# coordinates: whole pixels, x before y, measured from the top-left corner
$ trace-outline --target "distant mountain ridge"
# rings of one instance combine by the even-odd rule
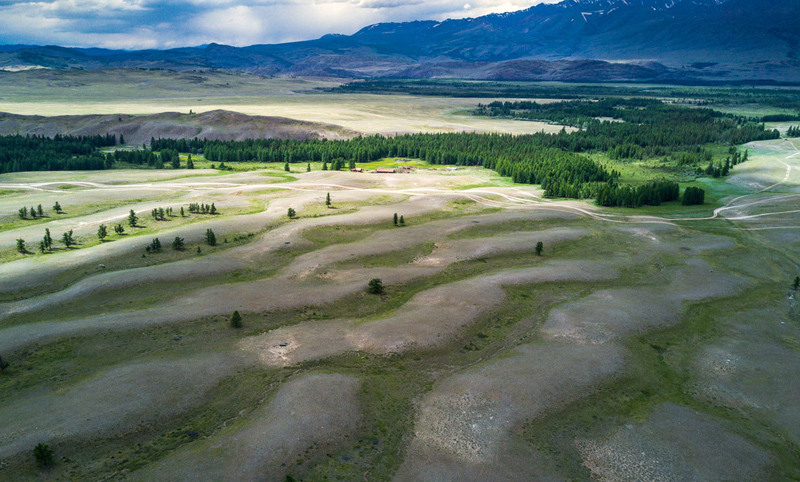
[[[541,4],[524,10],[469,19],[374,24],[351,35],[327,35],[315,40],[282,44],[235,47],[216,44],[167,50],[119,51],[100,49],[75,49],[52,46],[6,46],[0,49],[0,69],[43,68],[158,68],[178,70],[226,69],[266,75],[361,77],[449,77],[522,80],[629,81],[755,80],[787,82],[800,82],[800,2],[764,0],[566,0],[557,4]]]

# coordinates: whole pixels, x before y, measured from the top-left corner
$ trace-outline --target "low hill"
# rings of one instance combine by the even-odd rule
[[[202,138],[218,140],[241,140],[255,138],[300,139],[336,139],[353,137],[356,133],[340,126],[302,121],[279,117],[252,116],[223,110],[216,110],[197,114],[187,114],[168,112],[150,115],[83,115],[46,117],[0,113],[0,135],[23,134],[53,136],[57,134],[84,135],[106,134],[123,135],[127,144],[139,145],[149,142],[151,138]]]

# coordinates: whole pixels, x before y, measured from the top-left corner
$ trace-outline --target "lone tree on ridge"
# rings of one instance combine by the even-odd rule
[[[240,314],[238,310],[234,311],[231,317],[230,322],[231,327],[235,328],[239,328],[243,327],[242,318]]]

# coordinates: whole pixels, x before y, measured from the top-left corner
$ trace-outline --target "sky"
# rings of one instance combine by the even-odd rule
[[[376,23],[472,17],[524,9],[539,3],[554,3],[559,0],[245,0],[168,0],[164,1],[142,0],[0,0],[0,44],[51,44],[74,47],[97,47],[121,49],[169,48],[217,43],[237,46],[314,39],[329,33],[351,34],[366,26]]]

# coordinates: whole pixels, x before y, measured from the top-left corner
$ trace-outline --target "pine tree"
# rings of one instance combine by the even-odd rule
[[[31,218],[35,220],[37,217],[37,213],[34,207],[32,205],[30,209]]]
[[[292,208],[288,208],[287,215],[290,218],[288,219],[292,219],[295,218],[296,214],[296,211]]]
[[[73,230],[69,230],[69,231],[62,234],[62,243],[68,248],[70,248],[74,243]]]
[[[239,328],[243,327],[242,318],[240,314],[238,310],[234,311],[231,317],[230,322],[231,327],[235,328]]]
[[[58,201],[54,203],[53,209],[57,214],[61,214],[62,210],[62,208]]]
[[[205,238],[206,242],[209,246],[216,246],[217,242],[216,243],[216,238],[214,233],[211,229],[207,229],[205,234]]]
[[[327,208],[331,206],[331,200],[330,193],[327,193],[326,198],[325,204]]]
[[[40,241],[39,244],[39,249],[41,254],[44,254],[46,251],[46,246],[44,241]]]
[[[209,212],[211,213],[209,214],[217,214],[217,210],[214,203],[212,202]]]
[[[368,292],[371,294],[381,294],[385,291],[380,278],[376,278],[370,280],[368,284]]]
[[[156,252],[161,250],[162,246],[160,241],[159,238],[154,238],[151,243],[149,247],[151,252]]]
[[[107,227],[103,224],[101,224],[98,228],[97,235],[98,239],[102,242],[107,235]]]
[[[307,165],[307,172],[310,172],[311,171],[311,167],[309,162]]]
[[[52,464],[54,456],[54,451],[46,444],[42,443],[38,443],[33,449],[33,453],[37,466],[42,467],[46,467]]]
[[[52,247],[52,242],[53,242],[49,228],[45,228],[45,235],[43,239],[43,243],[44,242],[47,249],[50,250]]]
[[[19,209],[18,214],[21,219],[27,219],[28,214],[27,209],[28,208],[24,207]]]
[[[181,206],[180,211],[180,215],[181,217],[185,217],[185,214],[183,206]]]
[[[394,213],[393,218],[393,223],[396,227],[398,224],[398,214],[396,213]]]
[[[404,216],[402,214],[399,219],[399,224],[400,226],[404,226],[405,224],[404,220]]]
[[[793,290],[797,291],[800,287],[800,276],[796,276],[793,282]]]
[[[290,170],[289,164],[287,161],[284,165],[284,170],[287,172],[291,171]]]
[[[19,237],[16,241],[16,247],[17,251],[23,254],[27,253],[25,240]]]
[[[539,241],[536,245],[535,248],[535,252],[537,256],[541,256],[541,255],[543,251],[543,242]]]
[[[41,204],[40,203],[37,207],[37,213],[39,217],[44,217],[44,212]]]
[[[322,169],[323,171],[327,171],[328,169],[327,163],[324,160],[323,162]]]
[[[131,209],[128,216],[128,223],[130,227],[135,227],[137,226],[138,218],[135,213],[136,212],[132,209]]]
[[[183,251],[185,249],[184,238],[178,237],[176,236],[172,243],[172,246],[173,250]]]

